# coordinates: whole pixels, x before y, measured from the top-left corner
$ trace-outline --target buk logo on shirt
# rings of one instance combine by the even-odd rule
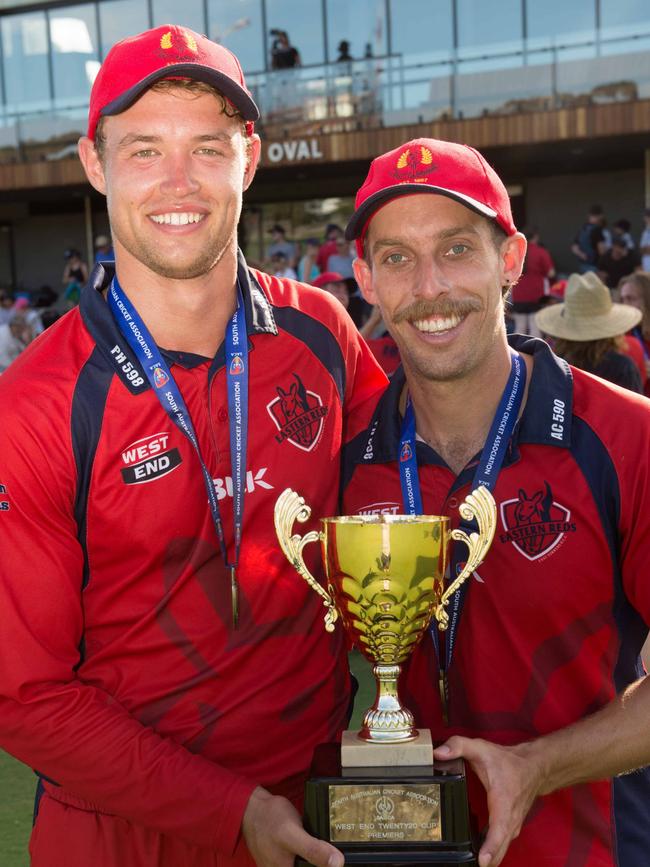
[[[500,542],[505,543],[511,542],[518,551],[529,560],[535,560],[551,552],[558,544],[567,532],[575,532],[576,526],[571,520],[571,513],[567,508],[554,501],[550,485],[545,481],[543,489],[527,493],[523,488],[519,489],[517,498],[502,502],[500,507],[502,522],[507,532],[500,534]]]
[[[275,439],[279,444],[286,440],[299,449],[309,452],[314,448],[320,437],[323,427],[324,419],[328,412],[328,407],[323,406],[321,397],[314,392],[306,389],[300,377],[294,372],[294,381],[285,387],[276,386],[278,396],[267,405],[267,410],[278,430]]]

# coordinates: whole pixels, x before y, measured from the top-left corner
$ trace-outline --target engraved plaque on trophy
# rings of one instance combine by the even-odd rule
[[[398,687],[399,669],[435,619],[438,629],[446,630],[449,620],[447,607],[455,592],[482,562],[492,542],[496,526],[496,507],[490,492],[482,486],[469,495],[459,510],[465,521],[476,520],[478,532],[450,531],[448,517],[385,515],[321,518],[322,530],[300,536],[293,532],[295,521],[306,522],[312,512],[300,495],[288,489],[278,498],[275,509],[276,534],[287,559],[322,599],[326,609],[325,628],[331,632],[339,619],[357,648],[372,663],[378,689],[375,704],[365,714],[360,732],[344,731],[341,745],[329,744],[317,747],[306,788],[304,822],[308,832],[340,848],[349,864],[477,864],[471,831],[463,761],[434,765],[430,731],[416,729],[412,713],[401,703]],[[307,570],[302,553],[306,544],[320,541],[328,588],[323,588]],[[446,586],[445,578],[450,540],[464,541],[468,548],[468,560],[459,575]]]

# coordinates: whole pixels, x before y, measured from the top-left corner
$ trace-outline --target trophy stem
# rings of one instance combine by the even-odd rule
[[[416,739],[418,734],[412,713],[400,703],[398,691],[398,679],[401,669],[399,664],[388,665],[382,664],[377,664],[372,668],[377,681],[377,693],[374,705],[365,715],[359,735],[361,739],[372,742],[395,743],[410,741]]]

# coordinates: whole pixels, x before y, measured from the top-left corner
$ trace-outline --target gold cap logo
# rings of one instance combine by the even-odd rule
[[[436,167],[433,162],[433,155],[430,149],[423,146],[415,148],[407,148],[398,158],[396,165],[395,177],[402,183],[425,183],[429,175]]]

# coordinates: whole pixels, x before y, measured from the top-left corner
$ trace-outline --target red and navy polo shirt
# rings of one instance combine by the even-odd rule
[[[404,697],[418,724],[429,727],[440,742],[453,733],[481,737],[502,744],[514,744],[557,730],[597,710],[642,674],[639,654],[650,624],[650,583],[647,579],[650,527],[650,404],[646,399],[569,366],[539,340],[512,337],[511,345],[535,359],[526,407],[516,427],[495,490],[499,524],[488,557],[471,578],[458,629],[449,680],[449,726],[443,725],[438,688],[438,666],[431,636],[425,636],[401,675]],[[576,786],[538,799],[503,863],[504,867],[604,867],[642,867],[650,851],[650,777],[648,769],[613,780]],[[397,466],[401,423],[398,405],[406,379],[400,368],[381,399],[369,427],[346,448],[344,510],[346,514],[400,513],[404,512]],[[457,477],[428,445],[418,440],[417,455],[424,513],[450,515],[452,528],[459,524],[458,507],[470,490],[476,463],[474,459]],[[481,787],[475,780],[470,802],[482,826],[488,817]]]
[[[118,329],[101,292],[112,276],[99,265],[76,308],[39,337],[0,378],[3,419],[0,429],[0,523],[0,745],[40,772],[50,793],[74,803],[228,854],[235,847],[247,798],[257,784],[298,799],[316,744],[336,738],[348,717],[349,679],[343,635],[324,631],[322,602],[288,563],[276,540],[273,517],[276,498],[289,486],[304,496],[317,518],[338,513],[340,446],[365,427],[386,379],[339,303],[321,290],[251,271],[240,257],[238,275],[246,307],[249,348],[249,413],[245,510],[239,570],[239,625],[232,624],[230,578],[223,562],[196,453],[188,440],[168,418]],[[223,345],[213,359],[166,352],[171,369],[190,411],[203,459],[215,484],[230,559],[234,556],[231,462]],[[306,553],[313,574],[320,575],[318,549]]]

